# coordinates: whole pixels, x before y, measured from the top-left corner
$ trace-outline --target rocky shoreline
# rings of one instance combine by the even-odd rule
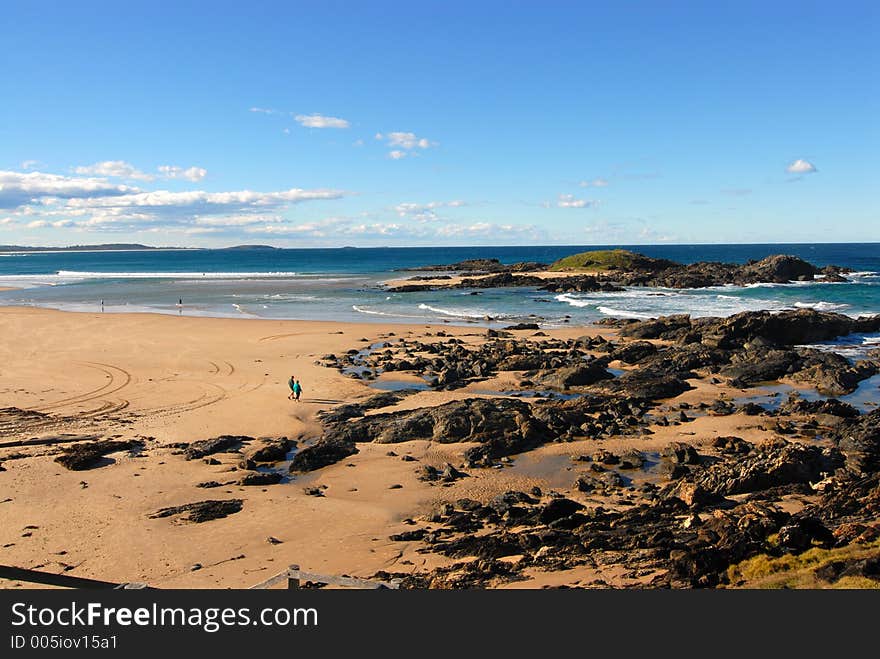
[[[442,555],[456,562],[426,573],[380,572],[377,577],[402,579],[405,587],[459,588],[496,586],[527,578],[528,573],[614,565],[634,574],[650,575],[641,587],[712,587],[736,585],[735,566],[750,559],[798,556],[809,550],[833,552],[858,542],[879,556],[880,516],[880,410],[865,414],[835,399],[809,402],[794,395],[776,410],[722,398],[670,414],[666,402],[703,381],[719,381],[744,390],[781,378],[808,385],[827,395],[850,392],[863,379],[880,371],[880,353],[854,364],[833,353],[798,346],[802,343],[826,340],[853,332],[880,332],[880,317],[853,319],[836,314],[805,310],[776,314],[748,312],[729,318],[692,319],[683,315],[647,321],[615,321],[623,340],[518,338],[497,330],[475,349],[453,338],[427,343],[404,339],[340,357],[326,354],[322,364],[368,379],[398,371],[421,375],[434,390],[465,387],[503,373],[512,374],[524,389],[540,384],[550,396],[529,402],[506,397],[470,398],[432,407],[383,412],[417,391],[388,392],[322,415],[323,437],[298,452],[291,469],[298,472],[320,469],[355,454],[364,443],[394,444],[420,439],[442,444],[468,443],[460,465],[420,466],[425,480],[447,485],[477,470],[504,468],[524,454],[548,443],[592,441],[596,447],[594,454],[571,456],[577,470],[567,491],[510,491],[485,501],[462,499],[444,501],[391,540],[418,545],[418,552]],[[762,418],[771,436],[761,444],[723,435],[697,451],[693,442],[671,442],[654,457],[653,478],[645,478],[645,467],[653,458],[638,448],[638,442],[665,425],[688,423],[694,413]],[[824,572],[821,578],[829,584],[847,575],[880,582],[877,559]],[[631,437],[633,447],[618,455],[601,448],[603,438]],[[553,398],[553,392],[577,392],[574,398]],[[624,367],[617,376],[609,370],[609,363]],[[801,509],[790,513],[792,498],[799,500]]]
[[[663,259],[656,259],[623,250],[615,250],[617,258],[598,268],[590,266],[589,252],[564,259],[554,264],[528,263],[502,264],[494,259],[483,259],[444,265],[431,265],[413,269],[430,272],[457,272],[460,276],[456,279],[444,274],[436,277],[417,276],[388,287],[388,291],[400,293],[428,290],[511,287],[530,287],[553,292],[608,292],[623,291],[625,286],[660,287],[680,289],[730,285],[741,286],[764,283],[785,283],[800,281],[846,282],[849,269],[831,265],[820,268],[795,256],[774,255],[744,264],[709,262],[683,264]],[[566,261],[578,258],[587,266],[582,268],[565,266]]]
[[[129,339],[100,342],[87,369],[48,394],[32,358],[19,362],[14,393],[0,410],[0,476],[8,493],[3,548],[8,564],[54,565],[83,575],[189,586],[248,587],[277,565],[297,561],[324,573],[399,580],[408,588],[615,588],[878,587],[880,581],[880,351],[863,347],[851,359],[814,344],[855,333],[859,337],[880,333],[880,316],[856,318],[808,309],[776,313],[747,312],[724,318],[662,317],[650,320],[607,320],[591,326],[540,330],[529,322],[502,329],[410,325],[266,324],[210,320],[190,321],[215,348],[184,364],[133,354]],[[56,327],[60,340],[90,317],[37,310],[26,328]],[[164,355],[175,355],[179,319],[156,317],[144,335],[148,346],[167,328]],[[105,540],[110,518],[118,538],[136,535],[144,546],[164,547],[160,559],[117,551],[124,543]],[[298,404],[285,399],[291,364],[310,387]],[[115,337],[128,337],[138,329],[133,318],[108,316]]]

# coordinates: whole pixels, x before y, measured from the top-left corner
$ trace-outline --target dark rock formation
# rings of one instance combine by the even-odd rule
[[[340,461],[359,452],[354,443],[355,442],[337,437],[324,437],[320,439],[310,446],[302,449],[295,454],[290,466],[290,472],[309,472]]]
[[[266,439],[260,440],[256,446],[250,446],[244,457],[256,463],[272,463],[282,461],[286,459],[287,455],[296,443],[284,437],[275,439]]]
[[[97,466],[107,454],[122,451],[132,451],[141,450],[144,446],[143,442],[132,440],[119,441],[115,440],[103,440],[93,442],[78,444],[63,449],[62,455],[56,457],[55,461],[70,470],[84,470]]]
[[[596,386],[602,390],[640,400],[657,400],[674,397],[690,389],[690,385],[681,378],[675,375],[670,375],[648,367],[627,372],[615,379],[603,381]]]
[[[423,465],[417,471],[417,479],[426,482],[435,482],[440,481],[450,483],[468,476],[469,475],[458,470],[451,463],[446,463],[442,470],[429,465]]]
[[[587,362],[557,369],[540,377],[541,384],[559,390],[567,390],[571,387],[591,385],[603,380],[614,378],[612,374],[606,370],[603,363],[597,360]]]
[[[880,408],[867,414],[852,420],[839,430],[832,437],[845,457],[847,469],[858,475],[876,471],[880,468]]]
[[[491,258],[487,259],[470,259],[450,264],[428,265],[412,268],[401,268],[397,271],[415,271],[438,272],[448,271],[463,272],[507,272],[540,271],[547,269],[547,264],[538,262],[519,262],[511,264],[502,264],[498,259]]]
[[[691,445],[684,442],[672,442],[660,451],[660,457],[664,460],[676,464],[696,465],[700,463],[700,456],[696,449]]]
[[[693,484],[711,494],[722,496],[746,493],[794,483],[807,483],[820,480],[822,472],[833,472],[842,462],[840,454],[836,452],[823,452],[820,448],[780,440],[759,445],[750,454],[736,460],[718,462],[693,472]]]
[[[329,411],[319,411],[316,416],[326,423],[338,422],[353,418],[364,416],[367,411],[394,405],[409,396],[418,393],[418,389],[401,389],[401,390],[382,392],[374,395],[363,401],[340,405]]]
[[[223,452],[240,447],[242,443],[252,441],[253,437],[243,436],[223,435],[215,438],[197,441],[193,442],[185,449],[184,454],[187,460],[199,459],[219,452]]]
[[[242,486],[260,486],[278,484],[283,478],[283,474],[276,472],[251,472],[246,474],[239,480],[238,484]]]
[[[747,311],[725,318],[706,318],[692,319],[686,315],[667,316],[652,320],[628,322],[621,327],[620,335],[642,339],[662,339],[686,343],[701,342],[709,347],[732,348],[742,348],[759,340],[765,346],[790,346],[800,344],[815,343],[854,333],[870,333],[880,331],[880,315],[855,319],[844,315],[807,309],[773,313],[766,311]]]
[[[206,500],[173,507],[163,508],[147,517],[152,518],[161,518],[178,515],[186,515],[180,519],[190,522],[200,523],[225,517],[243,510],[243,499],[230,499],[228,500]]]

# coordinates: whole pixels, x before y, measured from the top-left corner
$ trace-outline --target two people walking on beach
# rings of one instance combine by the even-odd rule
[[[298,379],[291,375],[288,381],[288,385],[291,390],[291,392],[288,398],[292,400],[299,401],[301,396],[302,391],[302,387]]]

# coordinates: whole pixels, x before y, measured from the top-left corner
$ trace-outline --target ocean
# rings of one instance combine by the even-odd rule
[[[495,327],[528,320],[548,327],[588,323],[606,317],[643,318],[685,312],[695,316],[724,316],[747,310],[813,308],[852,315],[880,313],[880,243],[860,244],[656,245],[293,249],[56,252],[0,254],[0,287],[15,287],[0,293],[0,304],[43,307],[76,311],[100,311],[102,299],[106,312],[157,312],[166,314],[250,318],[469,324]],[[616,293],[555,294],[531,288],[480,290],[476,296],[465,290],[389,293],[381,286],[384,281],[419,274],[397,270],[478,258],[498,258],[501,262],[532,261],[550,262],[581,250],[623,247],[652,256],[687,263],[698,261],[744,262],[779,253],[796,255],[819,266],[834,264],[854,269],[851,283],[820,283],[764,284],[742,287],[729,286],[687,290],[639,287]]]

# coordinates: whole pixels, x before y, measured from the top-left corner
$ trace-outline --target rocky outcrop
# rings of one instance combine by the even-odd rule
[[[745,456],[734,460],[727,460],[715,463],[693,472],[692,485],[712,495],[726,496],[757,491],[779,486],[820,480],[823,472],[833,472],[842,462],[840,454],[835,451],[824,451],[818,447],[779,440],[761,445]],[[676,491],[669,491],[666,496],[677,496]]]
[[[572,387],[577,387],[591,385],[615,377],[604,368],[604,363],[598,360],[593,360],[579,364],[561,368],[539,376],[540,382],[545,386],[559,390],[567,390]]]
[[[831,437],[846,458],[846,467],[855,474],[860,475],[880,470],[880,408],[860,417],[853,419]]]
[[[60,456],[56,457],[55,461],[70,470],[78,471],[92,468],[101,464],[107,454],[123,451],[135,451],[143,448],[143,442],[132,440],[119,441],[115,440],[103,440],[93,442],[78,444],[65,448]]]
[[[448,264],[428,265],[410,268],[400,268],[396,271],[410,271],[443,272],[449,271],[460,272],[507,272],[540,271],[544,270],[549,266],[545,263],[535,262],[519,262],[511,264],[502,264],[499,259],[490,258],[488,259],[470,259]]]
[[[517,264],[506,266],[492,259],[462,262],[445,266],[427,266],[428,270],[450,270],[489,273],[489,276],[478,278],[472,277],[450,285],[434,282],[423,284],[412,283],[415,279],[389,290],[403,292],[433,288],[487,288],[517,286],[539,287],[543,290],[559,292],[588,292],[621,290],[620,286],[644,286],[678,288],[693,288],[727,285],[743,285],[759,283],[786,283],[796,281],[812,281],[820,273],[826,281],[847,281],[842,275],[849,270],[831,265],[820,269],[798,257],[790,255],[774,255],[744,264],[709,262],[682,264],[663,259],[656,259],[624,250],[605,250],[570,256],[555,263],[549,268],[555,271],[588,269],[599,271],[593,274],[541,278],[530,275],[516,277],[513,273],[548,269],[545,264]]]
[[[415,440],[428,440],[440,443],[478,443],[465,452],[465,457],[471,466],[489,466],[502,457],[532,449],[546,442],[584,437],[598,437],[637,432],[643,425],[644,408],[633,401],[587,396],[569,401],[545,400],[532,404],[509,398],[459,400],[436,406],[374,415],[325,424],[323,437],[312,446],[299,452],[294,458],[292,470],[307,471],[336,462],[349,456],[357,443],[397,443]]]
[[[323,360],[326,365],[335,367],[344,373],[364,369],[375,375],[392,372],[412,372],[423,376],[434,389],[457,389],[473,381],[487,378],[500,371],[527,371],[550,370],[583,365],[590,355],[581,341],[546,340],[539,343],[520,339],[514,340],[490,335],[488,341],[477,346],[469,346],[454,338],[432,343],[402,339],[393,345],[368,352],[354,351],[344,356]],[[393,404],[413,391],[399,391],[379,394],[367,401],[336,407],[332,412],[324,414],[325,418],[361,416],[364,410]],[[527,323],[514,326],[519,329],[536,329],[536,324]]]
[[[250,472],[240,478],[238,484],[242,486],[261,486],[277,484],[283,479],[283,474],[276,472]]]
[[[152,519],[181,515],[181,519],[188,522],[199,523],[226,517],[242,510],[243,504],[243,499],[231,499],[227,500],[208,500],[171,507],[163,508],[148,516]]]
[[[188,460],[200,459],[213,454],[239,448],[242,444],[253,440],[253,437],[243,436],[224,435],[214,438],[192,442],[184,451],[185,458]]]
[[[411,395],[418,393],[418,389],[401,389],[401,390],[382,392],[374,395],[362,401],[340,405],[328,411],[322,410],[317,413],[317,417],[325,423],[331,423],[364,416],[368,411],[394,405]]]
[[[271,463],[284,461],[292,448],[297,444],[285,437],[279,438],[264,438],[249,446],[244,455],[245,459],[257,463]]]
[[[395,443],[419,439],[447,443],[466,441],[473,442],[486,442],[495,439],[515,437],[519,440],[528,442],[537,439],[539,428],[535,426],[529,405],[525,402],[507,399],[468,399],[437,406],[384,414],[376,414],[329,427],[325,432],[325,436],[347,442]]]
[[[289,469],[291,473],[313,471],[335,463],[359,452],[353,441],[343,439],[335,436],[331,437],[324,436],[313,444],[297,452],[294,456]]]
[[[656,369],[646,367],[632,371],[628,371],[622,375],[611,380],[605,380],[596,385],[601,390],[639,400],[652,401],[674,397],[692,388],[685,380],[676,375],[671,375]]]
[[[788,346],[821,342],[854,333],[870,333],[880,331],[880,316],[853,318],[840,314],[809,309],[779,312],[759,311],[744,312],[725,318],[706,318],[692,319],[686,315],[675,315],[651,320],[627,322],[621,328],[621,335],[641,339],[662,339],[683,343],[701,343],[707,346],[721,348],[738,348],[762,346]]]

